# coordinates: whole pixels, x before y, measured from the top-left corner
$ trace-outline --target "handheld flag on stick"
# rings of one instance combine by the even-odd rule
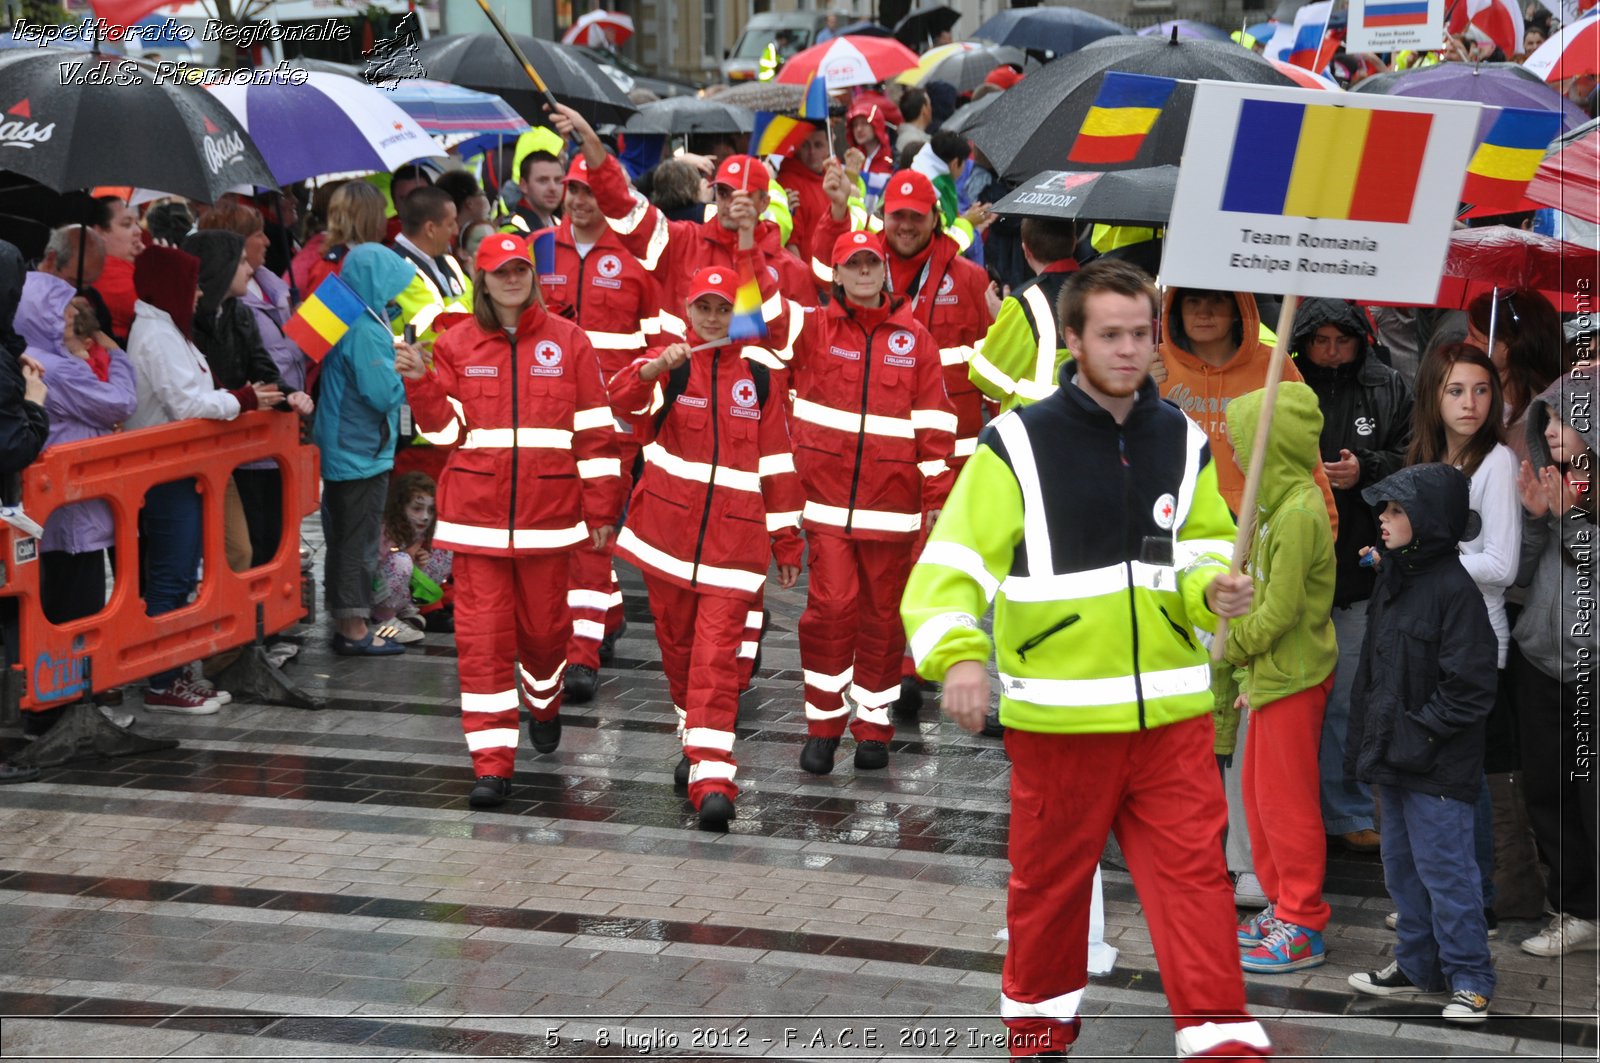
[[[548,275],[555,272],[556,264],[555,252],[556,244],[556,234],[554,229],[544,229],[533,235],[530,241],[535,272],[538,275]]]
[[[365,302],[336,274],[330,274],[304,302],[284,326],[284,334],[296,343],[313,362],[320,362],[345,334],[356,320],[369,312]]]
[[[762,299],[759,285],[751,263],[747,258],[741,265],[741,280],[735,296],[728,334],[729,340],[758,340],[767,338],[768,330],[762,312]]]
[[[765,111],[757,111],[749,148],[749,154],[760,157],[775,155],[790,155],[812,132],[814,127],[808,123]]]
[[[1545,148],[1560,132],[1561,116],[1559,112],[1506,108],[1501,111],[1469,164],[1460,199],[1480,211],[1486,208],[1510,211],[1519,209],[1524,191],[1543,160]]]
[[[828,119],[828,90],[826,76],[819,68],[808,77],[798,115],[800,119],[814,121]]]
[[[543,94],[553,110],[557,105],[557,101],[498,16],[494,13],[486,0],[476,0],[479,6],[490,21],[492,25],[524,70],[537,89]]]
[[[1087,115],[1067,158],[1070,163],[1110,164],[1133,161],[1177,84],[1174,79],[1111,71],[1105,74],[1099,91]]]

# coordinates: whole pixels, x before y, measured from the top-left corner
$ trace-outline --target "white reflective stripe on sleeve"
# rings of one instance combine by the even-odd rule
[[[1057,344],[1054,311],[1042,290],[1036,284],[1025,291],[1023,296],[1033,317],[1037,338],[1036,362],[1032,378],[1034,382],[1052,382]]]
[[[982,633],[977,618],[970,613],[950,612],[937,615],[923,622],[912,635],[909,644],[915,662],[920,666],[948,633],[958,628],[966,628]]]
[[[764,455],[759,459],[758,468],[758,475],[764,477],[780,475],[796,471],[792,453],[784,452],[779,454]]]
[[[573,620],[573,635],[578,638],[599,641],[605,637],[605,628],[604,623],[590,620]]]
[[[973,357],[969,364],[969,371],[974,372],[1006,394],[1014,393],[1017,389],[1017,382],[988,359],[983,352],[983,341],[980,340]]]
[[[607,218],[608,225],[615,231],[624,235],[632,233],[648,213],[651,205],[648,199],[641,193],[635,189],[629,189],[634,203],[627,214],[620,218]]]
[[[1208,438],[1196,422],[1190,420],[1187,425],[1187,447],[1185,471],[1178,495],[1176,512],[1174,518],[1173,528],[1180,532],[1191,509],[1201,467],[1200,461],[1203,448],[1208,444]]]
[[[803,680],[806,685],[828,693],[839,693],[845,690],[851,684],[853,677],[853,667],[848,667],[841,673],[834,675],[807,670],[803,670]]]
[[[448,395],[446,399],[454,412],[454,417],[444,428],[434,432],[418,431],[418,435],[433,445],[446,446],[455,444],[460,437],[462,424],[465,420],[465,412],[460,400]]]
[[[508,449],[514,446],[527,448],[570,449],[572,442],[572,433],[564,430],[537,428],[472,429],[468,431],[460,449]]]
[[[793,358],[795,345],[802,331],[804,318],[805,308],[797,302],[789,299],[788,304],[790,316],[785,347],[778,349],[773,349],[772,352],[781,364],[779,368],[787,367]]]
[[[607,407],[595,407],[576,411],[573,420],[573,432],[614,427],[615,419],[611,410]]]
[[[1000,585],[1000,581],[987,570],[980,555],[974,550],[962,544],[941,540],[928,542],[922,553],[917,559],[917,564],[933,564],[956,569],[978,584],[984,593],[986,600],[992,601]]]
[[[717,761],[699,761],[692,764],[689,779],[691,785],[697,782],[715,780],[731,780],[735,778],[737,768],[734,764]]]
[[[698,566],[674,557],[645,542],[625,526],[617,541],[617,548],[633,555],[641,562],[673,576],[686,580],[695,580],[706,585],[753,593],[761,589],[765,582],[765,574],[702,564]]]
[[[941,364],[945,366],[965,365],[970,362],[975,353],[974,348],[969,345],[958,345],[939,349]]]
[[[1003,693],[1013,700],[1049,707],[1091,707],[1128,704],[1137,701],[1141,687],[1145,701],[1209,691],[1210,685],[1210,665],[1202,664],[1180,668],[1140,673],[1137,686],[1133,675],[1081,680],[1066,680],[1000,675]]]
[[[785,302],[780,294],[775,294],[762,303],[761,310],[763,320],[769,323],[779,317],[783,311]]]
[[[1001,1014],[1003,1019],[1043,1018],[1065,1023],[1077,1017],[1079,1005],[1086,989],[1081,988],[1040,1002],[1025,1002],[1016,1000],[1001,993]]]
[[[759,631],[763,625],[765,617],[762,611],[758,610],[752,610],[747,612],[745,620],[745,625],[747,629],[754,629]]]
[[[491,713],[516,710],[519,704],[516,689],[486,694],[461,692],[461,707],[463,712],[482,713]]]
[[[832,266],[813,256],[811,263],[811,267],[814,277],[826,284],[832,284],[834,277],[834,271]]]
[[[921,513],[909,514],[861,509],[851,510],[847,508],[826,505],[812,500],[806,500],[804,514],[805,519],[835,527],[849,526],[856,529],[889,532],[915,532],[921,528]]]
[[[465,738],[469,751],[474,752],[492,748],[516,748],[519,738],[519,728],[491,728],[486,730],[466,733]]]
[[[1206,554],[1216,554],[1223,564],[1231,562],[1235,544],[1227,540],[1203,539],[1179,540],[1175,545],[1175,561],[1178,569],[1186,569],[1201,561]]]
[[[978,442],[977,436],[959,438],[955,441],[951,455],[956,458],[972,457],[975,453]]]
[[[513,535],[503,528],[493,529],[442,521],[436,524],[435,536],[443,545],[487,549],[518,549],[559,548],[574,545],[589,537],[587,527],[581,523],[566,529],[516,529]]]
[[[781,512],[768,512],[766,519],[766,525],[769,533],[774,533],[786,529],[799,527],[801,522],[801,511],[783,511]]]
[[[1008,600],[1015,602],[1040,602],[1090,598],[1129,590],[1130,568],[1120,562],[1093,570],[1038,576],[1007,576],[1000,587]],[[1134,588],[1155,591],[1177,591],[1176,572],[1173,568],[1136,561],[1131,563],[1131,581]]]
[[[621,475],[620,459],[614,458],[597,458],[595,459],[582,459],[577,462],[577,467],[580,478],[601,478]]]
[[[1213,1050],[1229,1042],[1237,1042],[1261,1050],[1269,1050],[1272,1046],[1266,1032],[1259,1022],[1253,1021],[1227,1023],[1206,1023],[1181,1029],[1176,1032],[1176,1049],[1180,1059],[1195,1057]]]
[[[918,467],[920,474],[925,478],[932,478],[943,474],[949,470],[947,462],[941,458],[936,460],[919,462]]]
[[[420,336],[425,334],[435,319],[445,309],[437,301],[423,306],[412,317],[408,323],[416,330],[416,334]],[[430,284],[430,289],[434,287]]]
[[[913,430],[931,430],[947,432],[954,435],[958,427],[958,419],[954,413],[935,409],[912,409],[910,419]]]
[[[659,335],[661,331],[661,321],[659,315],[640,319],[641,332],[647,337],[653,337]]]
[[[604,592],[581,589],[569,589],[567,596],[567,605],[573,609],[589,609],[603,611],[609,608],[610,602],[610,596]]]
[[[714,474],[716,485],[758,494],[761,489],[759,474],[751,472],[686,460],[667,450],[658,443],[650,443],[643,450],[646,463],[676,477],[709,484]]]
[[[725,753],[731,752],[736,735],[732,732],[702,727],[692,727],[685,730],[681,745],[717,750]]]
[[[822,709],[807,702],[805,706],[805,715],[808,720],[828,720],[847,715],[852,710],[848,702],[835,709]]]
[[[592,348],[599,350],[625,350],[643,347],[645,343],[645,334],[643,330],[630,333],[615,333],[590,330],[587,334]]]
[[[686,333],[686,326],[684,320],[662,308],[658,315],[661,332],[683,337]]]
[[[1048,376],[1042,380],[1025,379],[1017,382],[1013,393],[1030,401],[1038,401],[1047,398],[1057,390],[1058,385],[1052,376]]]
[[[793,404],[793,417],[828,428],[851,433],[863,432],[863,422],[860,414],[839,410],[804,399],[796,398]],[[897,438],[914,439],[916,434],[910,418],[897,418],[868,414],[865,418],[864,431],[868,434]]]
[[[1055,570],[1047,520],[1042,498],[1042,489],[1030,439],[1022,420],[1013,413],[1001,417],[992,423],[1003,442],[1022,495],[1024,515],[1024,533],[1028,567],[1035,572],[1051,572]]]

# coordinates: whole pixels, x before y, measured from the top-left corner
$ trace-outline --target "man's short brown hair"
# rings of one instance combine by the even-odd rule
[[[1090,295],[1102,292],[1109,292],[1131,297],[1143,296],[1149,301],[1152,321],[1158,316],[1159,296],[1153,280],[1139,267],[1122,260],[1101,258],[1072,274],[1059,296],[1058,318],[1065,328],[1079,335],[1083,333],[1087,300]]]
[[[1036,260],[1047,265],[1055,262],[1074,257],[1078,238],[1075,224],[1071,220],[1028,216],[1022,220],[1020,230],[1022,244]]]

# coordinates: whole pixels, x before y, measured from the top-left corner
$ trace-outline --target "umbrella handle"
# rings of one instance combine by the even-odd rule
[[[486,0],[477,0],[478,5],[490,21],[492,25],[536,87],[545,97],[552,108],[558,107],[558,102],[498,16],[493,11]]]

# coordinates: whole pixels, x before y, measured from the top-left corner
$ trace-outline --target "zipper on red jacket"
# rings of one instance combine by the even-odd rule
[[[511,412],[511,426],[513,445],[511,450],[510,503],[508,515],[508,550],[514,551],[517,497],[519,444],[518,436],[519,420],[519,402],[520,378],[517,371],[517,336],[515,332],[504,330],[510,346]]]
[[[711,423],[713,444],[711,455],[705,506],[696,542],[690,582],[691,588],[698,587],[698,570],[700,566],[704,542],[709,522],[709,516],[715,491],[720,442],[719,421],[720,397],[717,386],[720,351],[713,349],[710,390]]]
[[[862,331],[865,343],[862,396],[857,436],[857,447],[847,511],[847,517],[844,532],[848,535],[853,527],[854,513],[860,478],[861,466],[864,454],[865,420],[868,408],[870,377],[873,349],[872,345],[877,326],[869,333],[852,319],[852,324]]]
[[[1130,624],[1132,635],[1132,673],[1135,685],[1139,730],[1146,730],[1145,707],[1139,663],[1139,635],[1137,619],[1137,599],[1134,582],[1131,558],[1125,558],[1124,565],[1127,578],[1127,586],[1130,608]],[[1122,539],[1126,550],[1132,501],[1133,477],[1126,447],[1126,438],[1123,425],[1117,426],[1119,456],[1123,474]]]
[[[584,288],[588,255],[580,255],[580,265],[573,303],[573,321],[581,327],[585,327],[581,318],[581,307]]]

